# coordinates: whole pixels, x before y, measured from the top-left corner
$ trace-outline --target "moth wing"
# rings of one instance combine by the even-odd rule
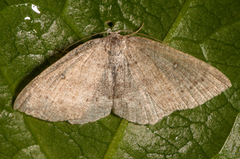
[[[113,112],[119,116],[124,118],[128,120],[129,121],[141,124],[152,124],[156,123],[159,119],[159,116],[163,116],[167,115],[167,113],[157,108],[157,106],[151,98],[149,94],[149,93],[142,89],[141,84],[140,82],[135,80],[130,69],[132,68],[129,65],[128,60],[122,54],[122,59],[120,60],[119,58],[119,65],[117,69],[115,80],[114,95],[114,101]]]
[[[45,70],[25,87],[18,96],[14,104],[14,108],[32,116],[45,120],[52,121],[62,121],[67,120],[73,124],[77,123],[80,124],[95,121],[110,114],[112,105],[112,99],[110,99],[112,91],[109,91],[110,87],[109,81],[110,80],[106,74],[106,70],[108,58],[104,45],[104,38],[102,39],[96,39],[88,42],[78,47],[69,53]]]
[[[189,108],[193,108],[204,103],[215,96],[218,95],[229,87],[231,87],[231,83],[227,77],[217,69],[206,63],[194,57],[160,43],[158,43],[148,39],[139,37],[128,37],[126,50],[124,53],[129,65],[129,70],[132,76],[132,80],[138,85],[138,89],[142,91],[142,93],[150,99],[148,101],[152,102],[147,109],[156,111],[148,112],[152,115],[157,114],[158,120],[174,111]],[[157,120],[155,119],[148,118],[148,123],[154,124]],[[130,110],[130,106],[127,106],[126,111]],[[142,124],[141,120],[136,122]],[[141,109],[139,105],[138,109]],[[124,113],[128,115],[128,112]]]

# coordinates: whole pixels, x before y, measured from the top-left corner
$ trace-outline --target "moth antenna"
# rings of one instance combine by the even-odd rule
[[[128,35],[125,36],[130,36],[138,33],[143,27],[144,23],[142,23],[141,27],[136,31]]]
[[[135,31],[125,30],[121,30],[114,32],[111,33],[115,34],[119,34],[121,32],[131,32],[131,34],[127,35],[124,36],[130,36],[138,33],[142,28],[144,24],[145,23],[143,23],[140,28],[136,31],[134,32]]]
[[[69,48],[74,45],[84,40],[97,35],[101,34],[108,33],[108,31],[103,31],[105,32],[100,32],[89,36],[77,41],[77,42],[74,43],[66,47],[62,52],[64,52]]]

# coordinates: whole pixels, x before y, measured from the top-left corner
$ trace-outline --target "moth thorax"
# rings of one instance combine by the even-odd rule
[[[110,46],[109,55],[112,56],[119,56],[121,54],[122,50],[124,43],[123,45],[123,41],[122,38],[124,37],[118,34],[115,34],[111,36],[109,40],[110,40]]]

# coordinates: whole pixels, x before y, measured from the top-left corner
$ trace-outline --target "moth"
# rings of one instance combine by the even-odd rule
[[[91,40],[79,46],[71,51],[45,70],[27,85],[18,96],[14,104],[14,109],[40,119],[54,122],[59,121],[68,121],[72,124],[82,124],[96,121],[108,115],[112,112],[121,117],[138,124],[156,124],[160,119],[176,110],[193,108],[204,103],[210,99],[224,91],[231,86],[230,80],[222,73],[217,69],[206,63],[192,56],[155,41],[143,37],[131,36],[123,36],[116,32],[112,32],[111,34],[103,38]]]

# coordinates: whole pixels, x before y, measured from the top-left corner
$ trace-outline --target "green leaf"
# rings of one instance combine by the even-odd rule
[[[231,158],[240,158],[240,151],[239,153],[240,145],[240,115],[239,113],[234,124],[231,132],[221,150],[219,154],[218,154],[213,158],[215,159],[222,158],[220,159]]]
[[[240,2],[236,0],[220,0],[216,1],[202,0],[166,0],[144,1],[133,0],[129,1],[119,0],[106,1],[80,0],[59,1],[53,0],[30,0],[20,1],[0,0],[0,109],[0,158],[6,159],[15,158],[97,158],[218,158],[239,158],[240,151],[239,146],[239,117],[240,93],[239,89],[240,81]],[[173,47],[203,60],[222,71],[231,81],[233,86],[220,95],[212,99],[206,103],[193,109],[177,111],[164,118],[154,125],[137,125],[112,114],[98,121],[82,125],[72,125],[66,122],[47,122],[26,115],[18,111],[13,110],[13,102],[21,90],[35,77],[42,71],[64,55],[55,50],[55,48],[62,49],[80,39],[109,29],[108,20],[114,23],[112,30],[130,30],[135,31],[144,23],[143,27],[140,32],[161,40]]]

